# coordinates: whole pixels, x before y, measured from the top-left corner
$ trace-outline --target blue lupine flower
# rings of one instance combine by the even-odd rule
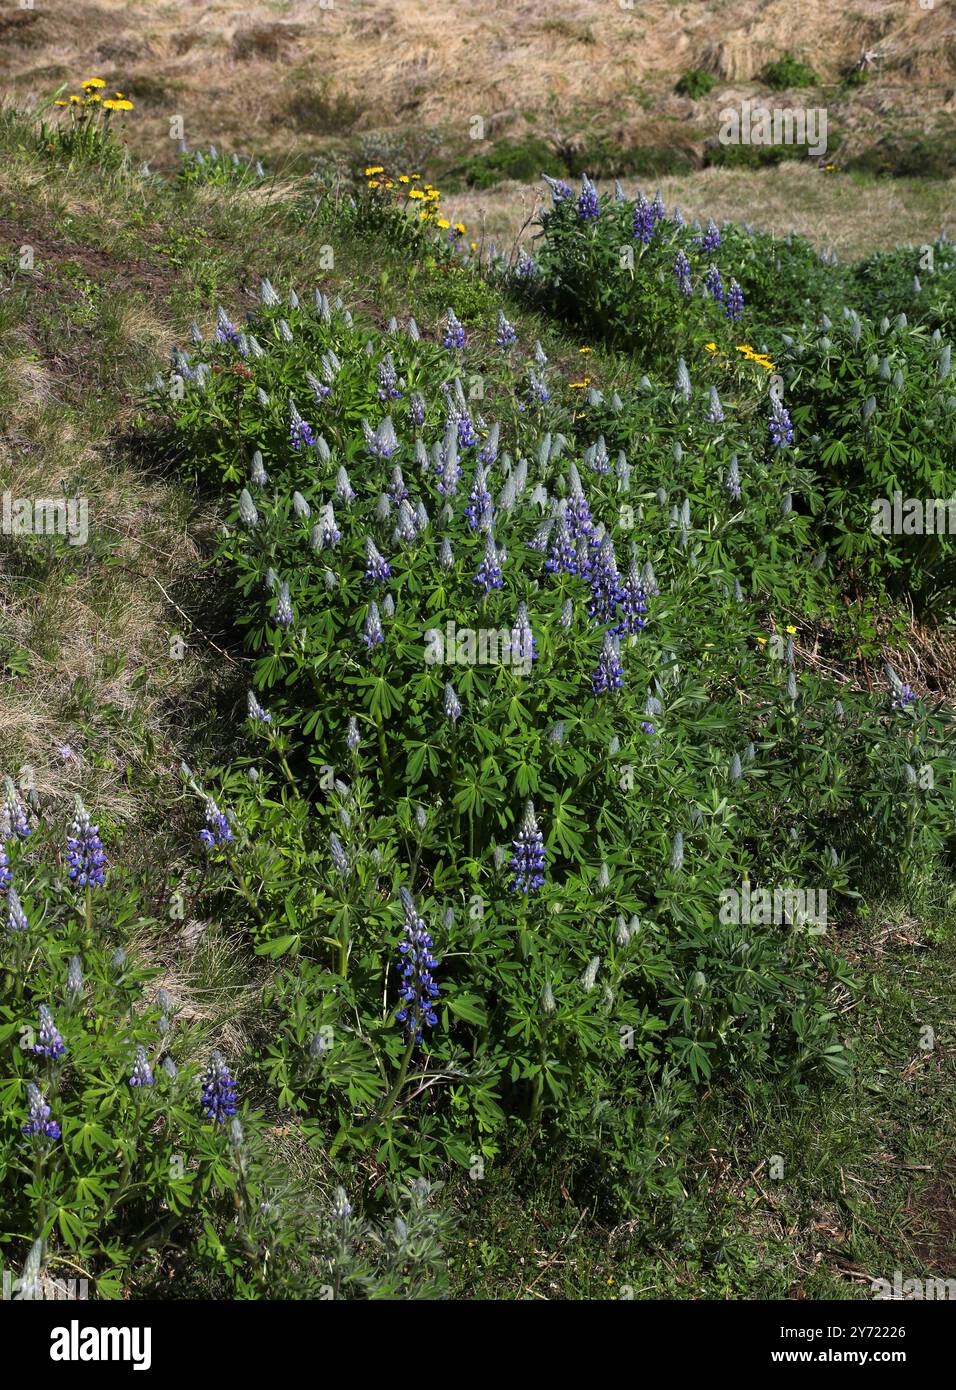
[[[517,333],[514,327],[507,319],[503,311],[499,309],[498,314],[498,327],[496,339],[497,346],[502,349],[507,349],[517,341]]]
[[[208,848],[233,842],[233,837],[228,816],[220,810],[213,798],[207,798],[205,809],[205,817],[206,825],[199,833],[199,839]]]
[[[569,185],[563,180],[554,178],[546,174],[542,175],[544,180],[548,185],[551,192],[552,198],[555,204],[569,198],[573,197],[573,191]]]
[[[263,457],[261,451],[256,450],[253,456],[250,467],[250,481],[253,485],[262,486],[268,483],[268,475],[263,462]]]
[[[454,725],[462,712],[462,707],[452,684],[449,682],[445,684],[444,691],[443,707],[445,715],[451,722]]]
[[[576,539],[581,536],[590,537],[595,527],[587,498],[582,487],[576,467],[572,464],[569,473],[569,489],[566,509],[564,513],[568,520],[572,536]]]
[[[290,426],[290,444],[297,452],[304,447],[313,447],[316,441],[311,427],[298,410],[294,401],[290,398],[289,404]]]
[[[723,287],[719,268],[711,263],[704,277],[704,287],[707,294],[719,303],[723,303]]]
[[[15,835],[25,839],[29,837],[31,830],[26,810],[21,802],[14,781],[8,775],[4,780],[4,800],[0,812],[0,842],[10,839]]]
[[[404,939],[398,947],[402,959],[396,964],[402,980],[400,991],[400,1006],[396,1013],[396,1020],[404,1025],[412,1038],[418,1043],[422,1042],[424,1025],[435,1026],[438,1022],[433,1003],[440,993],[431,973],[438,963],[433,953],[433,944],[424,920],[418,914],[411,894],[404,886],[400,891],[404,914]]]
[[[367,582],[380,583],[386,583],[391,576],[391,567],[378,550],[371,538],[366,538],[365,546],[366,564],[365,578]]]
[[[294,612],[291,602],[288,582],[281,582],[276,602],[274,619],[277,626],[287,629],[292,626],[294,619]]]
[[[74,1000],[78,999],[84,988],[84,981],[81,956],[74,955],[68,960],[67,981],[67,991]]]
[[[348,877],[350,869],[348,858],[337,834],[333,830],[329,837],[330,854],[334,868],[344,878]]]
[[[9,865],[9,857],[0,844],[0,894],[6,893],[12,881],[12,876]]]
[[[66,1051],[66,1047],[56,1026],[49,1008],[45,1005],[39,1005],[39,1040],[33,1046],[33,1053],[55,1059],[63,1055]]]
[[[608,631],[604,639],[598,665],[592,677],[592,689],[595,694],[613,691],[623,687],[623,669],[618,653],[618,644],[616,638]]]
[[[476,528],[486,509],[492,506],[491,495],[486,486],[486,477],[484,468],[480,464],[476,467],[473,485],[470,493],[468,504],[465,509],[465,516],[472,529]]]
[[[378,371],[378,377],[379,385],[377,394],[380,401],[401,399],[402,393],[397,387],[397,374],[391,353],[387,354],[379,366]]]
[[[500,434],[500,426],[498,422],[493,422],[484,444],[478,455],[479,462],[487,468],[497,460]]]
[[[409,399],[409,419],[414,428],[420,428],[424,423],[426,411],[426,402],[422,394],[418,392],[413,392]]]
[[[709,402],[706,417],[710,423],[721,423],[725,418],[724,413],[716,388],[711,385],[709,393]]]
[[[684,358],[679,359],[674,389],[682,395],[686,401],[690,400],[692,393],[692,386],[688,370]]]
[[[702,240],[702,248],[705,253],[710,254],[721,246],[721,237],[720,232],[716,224],[713,220],[709,220],[704,234]]]
[[[393,532],[393,544],[400,543],[409,543],[415,540],[419,529],[416,515],[407,499],[403,499],[400,504],[398,520]],[[385,602],[391,602],[391,595]]]
[[[916,701],[917,697],[915,692],[908,683],[900,683],[896,689],[895,697],[892,702],[892,707],[899,710],[903,710]]]
[[[360,745],[361,739],[356,716],[350,716],[348,721],[346,742],[348,747],[351,752],[355,752]]]
[[[531,627],[526,601],[521,601],[518,606],[515,622],[512,627],[508,649],[510,661],[514,664],[521,663],[528,669],[537,656],[536,640]]]
[[[486,594],[493,588],[500,588],[503,582],[500,562],[493,536],[489,531],[486,541],[483,559],[478,571],[474,578],[473,582],[483,588]]]
[[[724,484],[732,499],[737,500],[741,495],[741,487],[738,462],[736,454],[733,454],[731,458]]]
[[[646,627],[647,597],[636,561],[632,561],[629,568],[628,577],[620,592],[619,603],[621,616],[616,631],[622,634],[635,634]]]
[[[724,310],[725,317],[732,321],[737,321],[742,317],[744,305],[743,291],[735,279],[731,279]]]
[[[582,187],[578,202],[578,215],[581,220],[589,221],[598,219],[600,215],[599,201],[597,192],[590,180],[585,174],[582,178]]]
[[[239,517],[243,524],[251,530],[257,526],[259,519],[258,512],[250,493],[247,489],[243,488],[240,493],[238,508]]]
[[[517,837],[512,842],[513,853],[510,867],[513,875],[511,886],[512,891],[526,893],[536,891],[544,885],[546,860],[543,838],[536,819],[533,803],[529,800],[525,806]]]
[[[254,722],[268,723],[271,722],[271,713],[263,708],[252,691],[247,692],[247,706],[248,718]]]
[[[311,515],[311,509],[308,502],[300,492],[296,490],[292,495],[292,500],[293,510],[296,516],[301,520],[308,520]]]
[[[363,639],[370,651],[374,646],[383,643],[384,635],[377,603],[371,602],[368,607],[363,633]]]
[[[449,538],[446,536],[442,538],[439,550],[439,564],[442,569],[447,571],[453,568],[455,563],[454,554]]]
[[[789,414],[777,397],[773,397],[769,425],[769,430],[771,441],[775,448],[780,450],[793,443],[793,429]]]
[[[221,1053],[217,1050],[211,1054],[209,1065],[202,1079],[200,1104],[203,1111],[208,1119],[220,1125],[225,1125],[227,1119],[236,1114],[236,1084]]]
[[[527,389],[529,398],[532,402],[536,401],[541,404],[546,404],[550,399],[549,391],[543,377],[532,369],[528,370],[528,385]]]
[[[30,1120],[21,1127],[22,1134],[26,1137],[37,1137],[58,1140],[61,1135],[60,1125],[49,1119],[51,1111],[42,1093],[32,1081],[27,1087]]]
[[[635,204],[632,229],[632,237],[646,246],[652,241],[657,219],[652,208],[647,202],[643,195],[639,194]]]
[[[214,338],[221,343],[230,343],[237,344],[240,335],[220,305],[217,309],[217,326]]]
[[[391,416],[386,416],[373,433],[367,420],[362,419],[361,426],[368,450],[371,455],[381,458],[389,458],[397,451],[399,444]]]
[[[334,549],[341,539],[341,532],[337,525],[332,503],[328,503],[323,506],[320,519],[312,533],[312,547],[319,550]]]
[[[322,403],[331,393],[331,386],[322,380],[309,370],[305,375],[305,379],[317,402]]]
[[[447,311],[447,318],[445,334],[443,340],[443,347],[450,349],[462,349],[465,345],[465,329],[458,319],[453,309],[449,307]]]
[[[347,507],[357,496],[351,486],[347,470],[342,466],[337,471],[336,478],[335,499]]]
[[[526,280],[533,279],[536,273],[536,265],[532,256],[527,252],[522,250],[519,254],[515,269],[515,273],[518,278]],[[572,191],[568,189],[569,197]]]
[[[596,561],[592,564],[590,576],[591,596],[586,607],[589,614],[598,624],[608,624],[614,620],[619,602],[622,595],[622,589],[611,536],[606,536],[599,546]]]
[[[154,1077],[150,1066],[146,1048],[141,1044],[136,1047],[134,1062],[129,1079],[129,1084],[132,1088],[153,1086],[154,1082]]]
[[[576,568],[576,541],[571,518],[566,510],[558,520],[557,529],[552,538],[545,563],[546,568],[552,572],[564,571],[574,575]]]
[[[75,811],[67,841],[67,859],[69,866],[68,877],[80,887],[104,885],[108,863],[98,832],[98,826],[91,824],[90,817],[81,800],[78,796],[75,802]]]

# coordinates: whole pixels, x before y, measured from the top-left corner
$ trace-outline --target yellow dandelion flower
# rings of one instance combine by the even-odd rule
[[[431,201],[435,201],[440,200],[441,196],[440,192],[435,189],[431,189],[426,192],[426,198]]]
[[[757,637],[757,643],[762,646],[766,646],[768,639],[765,637]]]
[[[367,185],[369,188],[376,189],[380,187],[380,182],[376,179],[370,179],[367,181]]]
[[[454,228],[455,232],[463,236],[466,230],[464,223],[458,223],[454,224]]]
[[[87,100],[91,103],[101,103],[101,98],[98,92],[94,91],[89,94]]]
[[[477,251],[478,247],[476,242],[473,241],[469,243],[470,251]]]
[[[57,106],[64,107],[69,103],[63,100],[56,100],[53,104]]]
[[[409,176],[405,175],[399,175],[398,181],[402,184],[408,184],[410,181]]]
[[[99,78],[92,78],[81,84],[84,90],[91,89],[100,89],[105,88],[106,84],[104,80]]]
[[[365,169],[364,173],[366,177],[373,176],[384,172],[383,166],[370,166]]]
[[[438,218],[437,223],[438,227],[444,230],[449,228],[450,224],[448,220],[444,218]]]
[[[394,181],[386,181],[383,186],[387,189],[392,189],[394,186]]]
[[[580,390],[587,389],[590,383],[590,377],[582,381],[569,383],[570,389]]]
[[[709,342],[704,344],[704,349],[711,353],[714,353],[718,351],[716,344],[713,342]]]
[[[409,193],[409,198],[413,200],[420,200],[425,198],[425,194],[421,190],[412,188]]]
[[[420,180],[423,176],[419,173],[414,173],[410,176],[412,180]]]
[[[69,99],[70,104],[81,104],[81,98],[77,95],[71,95]]]
[[[737,345],[735,350],[747,354],[753,354],[755,351],[751,345],[744,344],[742,345]]]
[[[579,354],[588,354],[592,353],[593,349],[588,346],[579,348]]]

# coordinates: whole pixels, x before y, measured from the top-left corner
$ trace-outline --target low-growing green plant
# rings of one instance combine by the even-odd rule
[[[675,91],[680,95],[686,96],[696,100],[710,92],[716,84],[716,79],[713,74],[704,69],[694,68],[684,72],[675,85]]]
[[[780,58],[767,63],[761,71],[760,76],[761,80],[774,91],[808,87],[816,85],[818,78],[812,66],[787,51]]]

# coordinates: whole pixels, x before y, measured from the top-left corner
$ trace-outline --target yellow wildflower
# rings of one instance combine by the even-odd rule
[[[410,180],[408,175],[399,175],[398,181],[403,184],[408,184]]]
[[[454,229],[456,233],[460,235],[464,235],[466,229],[464,224],[459,222],[459,223],[454,224]]]
[[[716,344],[713,342],[709,342],[704,344],[704,349],[711,353],[714,353],[718,351]]]
[[[795,635],[797,632],[797,628],[792,625],[787,625],[785,629],[786,632],[791,635]]]
[[[768,639],[765,637],[757,637],[757,643],[762,646],[766,646]]]
[[[444,230],[449,228],[450,224],[448,220],[444,218],[438,218],[437,223],[438,227]]]
[[[383,166],[368,166],[364,172],[366,177],[373,176],[384,172]]]
[[[84,90],[93,89],[103,89],[106,85],[104,80],[99,78],[92,78],[81,84]]]
[[[579,353],[584,354],[588,354],[592,353],[593,349],[588,346],[579,348]]]
[[[409,193],[409,198],[413,200],[419,200],[424,199],[425,195],[421,190],[413,188]]]

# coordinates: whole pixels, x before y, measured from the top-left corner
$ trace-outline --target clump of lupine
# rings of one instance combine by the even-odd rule
[[[198,365],[245,368],[203,372],[172,393],[164,379],[152,395],[181,451],[234,486],[232,521],[218,558],[235,585],[237,618],[254,658],[253,695],[272,719],[236,720],[250,737],[248,753],[219,775],[216,806],[237,839],[211,856],[211,886],[235,884],[256,910],[245,918],[264,954],[297,957],[271,988],[279,1023],[266,1070],[317,1144],[340,1132],[354,1146],[387,1144],[389,1161],[437,1166],[443,1158],[495,1150],[509,1116],[586,1135],[596,1097],[631,1125],[635,1067],[676,1094],[719,1072],[844,1073],[848,1061],[831,1024],[835,956],[798,925],[783,931],[719,920],[720,893],[748,881],[828,890],[835,911],[875,858],[891,872],[934,859],[949,832],[942,796],[916,796],[904,767],[932,758],[938,788],[952,783],[946,723],[924,704],[844,694],[802,657],[801,622],[834,601],[828,561],[815,540],[820,484],[803,462],[811,445],[784,385],[793,437],[781,448],[769,437],[767,381],[777,364],[752,345],[722,338],[624,393],[564,380],[539,345],[476,343],[444,313],[428,327],[374,333],[322,294],[280,297],[274,288],[241,334],[192,345]],[[405,888],[442,969],[439,997],[397,989],[394,963],[407,926]],[[339,366],[328,394],[310,410],[314,443],[296,449],[288,437],[289,399],[305,399],[305,375],[333,353]],[[728,237],[680,227],[695,275],[725,251]],[[468,1118],[445,1106],[428,1078],[458,1076]],[[334,505],[335,543],[325,543],[313,520]],[[383,403],[382,365],[410,390]],[[521,391],[529,369],[547,383],[547,401]],[[471,410],[462,384],[480,374],[484,395]],[[620,1028],[634,1029],[635,1049],[621,1062]],[[748,956],[747,994],[738,990],[741,952]]]
[[[391,1204],[408,1222],[409,1240],[400,1250],[393,1239],[369,1258],[374,1234],[357,1215],[343,1240],[344,1200],[327,1207],[297,1185],[267,1142],[267,1125],[250,1109],[231,1063],[185,1022],[176,998],[123,943],[142,923],[155,897],[155,881],[123,880],[113,870],[98,890],[94,937],[87,939],[65,863],[57,863],[63,832],[61,814],[42,804],[30,814],[29,854],[25,836],[4,840],[20,891],[8,884],[4,901],[12,919],[0,921],[0,973],[7,984],[0,1005],[0,1048],[4,1059],[0,1168],[3,1175],[4,1265],[42,1289],[44,1278],[72,1278],[78,1268],[90,1282],[89,1297],[114,1298],[152,1292],[166,1253],[190,1247],[192,1271],[224,1297],[322,1297],[328,1285],[342,1298],[441,1292],[441,1243],[445,1229],[425,1185],[394,1192]],[[78,840],[89,839],[89,822],[82,816]]]
[[[578,198],[568,197],[563,188],[550,179],[552,206],[540,216],[542,234],[536,243],[533,276],[521,260],[491,259],[490,271],[539,306],[590,331],[639,350],[646,366],[660,367],[691,342],[710,338],[730,346],[749,320],[746,290],[715,223],[688,225],[678,208],[668,211],[659,193],[650,201],[640,193],[630,200],[618,185],[617,195],[600,194],[585,174]]]

